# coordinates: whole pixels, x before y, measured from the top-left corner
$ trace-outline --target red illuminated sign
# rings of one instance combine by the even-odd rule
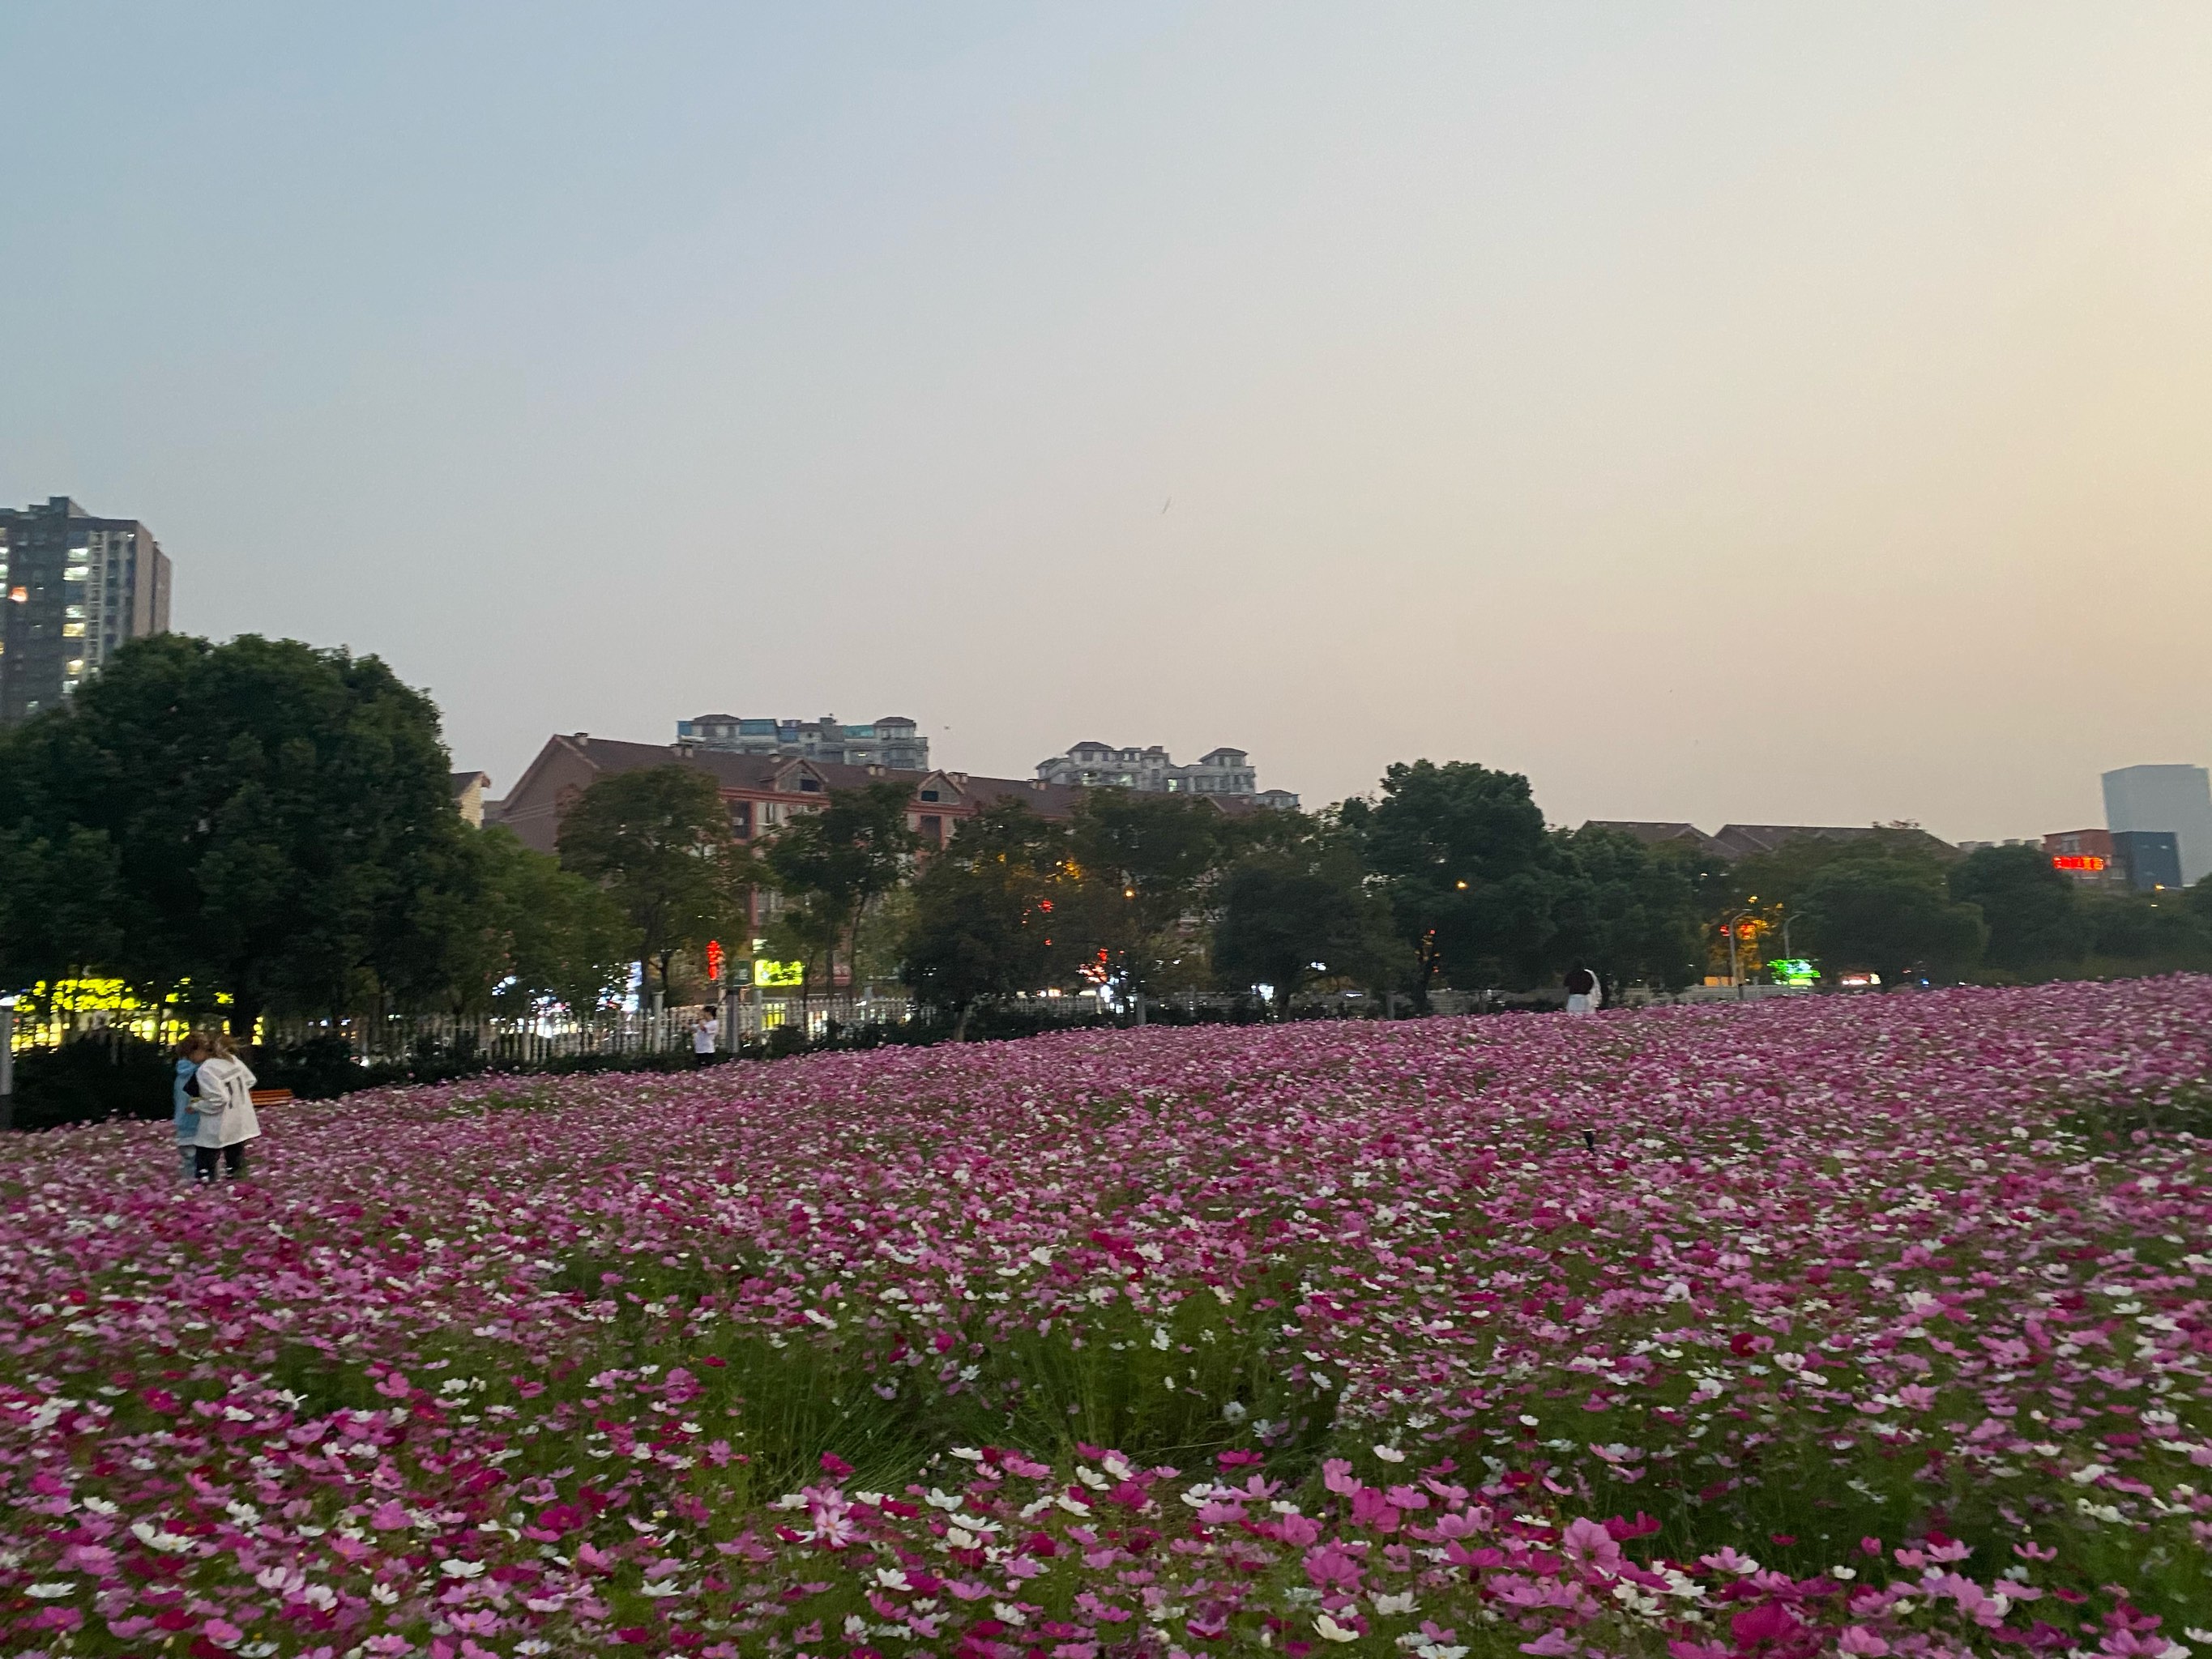
[[[2052,860],[2054,868],[2063,871],[2084,872],[2101,872],[2106,868],[2107,860],[2102,857],[2095,855],[2077,854],[2074,855],[2055,855]]]
[[[707,945],[706,953],[709,981],[719,981],[721,975],[725,953],[719,941],[710,939]]]

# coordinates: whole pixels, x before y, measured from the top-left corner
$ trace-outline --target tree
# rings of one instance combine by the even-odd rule
[[[1691,868],[1680,857],[1661,854],[1626,832],[1593,825],[1554,834],[1554,861],[1558,874],[1552,908],[1556,932],[1547,948],[1554,967],[1566,967],[1579,960],[1610,987],[1641,982],[1674,991],[1702,975],[1704,947]]]
[[[1040,819],[1019,799],[995,803],[959,826],[950,845],[926,862],[913,885],[911,914],[904,943],[902,977],[922,1005],[954,1016],[956,1040],[963,1040],[971,1014],[981,1002],[1043,986],[1056,957],[1054,925],[1066,876],[1066,834]]]
[[[2099,895],[2086,901],[2082,908],[2094,965],[2100,972],[2161,972],[2212,969],[2212,922],[2200,906],[2198,891],[2191,888],[2179,896],[2127,893]]]
[[[227,992],[233,1027],[248,1032],[266,1007],[336,1012],[362,994],[427,1000],[439,992],[447,941],[429,930],[450,918],[470,873],[435,708],[376,659],[246,635],[223,645],[167,634],[127,643],[70,703],[27,722],[0,746],[0,821],[34,844],[92,856],[78,831],[105,837],[113,860],[100,942],[103,965],[143,993],[163,997],[184,985],[200,1012]]]
[[[489,1009],[522,1014],[550,1000],[581,1017],[598,1012],[623,988],[629,963],[637,959],[634,929],[613,896],[591,879],[523,845],[511,832],[495,824],[473,838],[474,854],[480,866],[479,896],[464,927],[456,929],[453,990],[457,1008],[468,1013]]]
[[[1089,791],[1079,803],[1069,834],[1076,881],[1069,934],[1127,996],[1135,999],[1168,988],[1172,981],[1195,974],[1200,953],[1188,924],[1202,912],[1210,881],[1220,867],[1229,844],[1224,819],[1214,805],[1198,797],[1106,787]]]
[[[1395,763],[1385,772],[1380,801],[1348,800],[1340,810],[1369,868],[1384,879],[1397,927],[1415,954],[1414,989],[1417,1002],[1425,1008],[1428,992],[1440,977],[1463,986],[1531,983],[1543,970],[1552,929],[1553,848],[1526,777],[1466,763],[1420,762]]]
[[[0,835],[0,992],[21,991],[33,985],[75,976],[86,968],[113,963],[121,957],[126,936],[122,922],[125,907],[114,848],[105,832],[74,827],[64,831],[58,844],[27,823]]]
[[[2089,945],[2089,927],[2082,913],[2075,882],[2054,868],[2047,854],[2027,845],[1980,848],[1952,866],[1948,880],[1952,898],[1978,906],[1990,931],[1984,958],[1990,965],[2024,975],[2055,973],[2079,963]]]
[[[1825,970],[1869,969],[1877,974],[1886,989],[1918,971],[1947,977],[1965,972],[1978,959],[1987,932],[1977,908],[1951,900],[1939,869],[1911,859],[1877,856],[1837,860],[1812,878],[1802,891],[1799,913],[1808,926],[1811,944]]]
[[[561,865],[600,884],[623,911],[641,958],[653,968],[664,1000],[669,992],[672,967],[679,951],[704,945],[733,921],[752,870],[743,849],[732,838],[717,787],[710,774],[688,766],[668,765],[602,776],[589,787],[561,823],[559,844]]]
[[[823,956],[834,988],[836,957],[843,951],[850,962],[855,934],[867,905],[897,885],[917,842],[906,821],[912,793],[903,783],[884,782],[829,793],[823,808],[792,819],[765,845],[760,860],[787,901],[784,924]]]
[[[1212,943],[1212,964],[1224,984],[1240,989],[1261,984],[1271,988],[1277,1015],[1288,1015],[1294,995],[1316,977],[1346,977],[1384,988],[1412,970],[1411,953],[1393,932],[1388,903],[1368,888],[1355,849],[1340,836],[1312,834],[1303,848],[1261,850],[1234,864],[1221,878]]]

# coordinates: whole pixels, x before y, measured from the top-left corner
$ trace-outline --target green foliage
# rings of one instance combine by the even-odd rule
[[[0,985],[13,988],[72,977],[84,966],[118,961],[125,940],[125,907],[114,845],[106,832],[76,826],[61,826],[51,836],[42,834],[27,820],[15,830],[0,831]]]
[[[1974,966],[1988,934],[1978,908],[1951,899],[1939,866],[1921,860],[1878,854],[1832,860],[1805,884],[1799,896],[1799,914],[1808,926],[1808,940],[1827,973],[1861,969],[1877,972],[1885,988],[1921,972],[1937,978],[1954,977]]]
[[[1763,905],[1795,909],[1813,881],[1834,865],[1887,859],[1941,874],[1948,866],[1942,843],[1914,825],[1872,826],[1869,833],[1850,836],[1802,836],[1790,838],[1771,851],[1747,855],[1730,866],[1729,879],[1704,913],[1711,921],[1757,899]]]
[[[472,839],[471,855],[478,867],[478,899],[457,925],[453,966],[454,1001],[459,1012],[523,1014],[548,999],[584,1016],[604,1006],[622,990],[636,952],[635,931],[615,897],[596,883],[524,845],[507,830],[492,825]]]
[[[667,993],[673,959],[684,950],[702,948],[732,923],[753,872],[742,848],[732,840],[716,783],[707,772],[684,766],[660,766],[601,777],[586,790],[562,823],[559,843],[561,865],[601,885],[623,913],[639,956],[656,969],[659,988]]]
[[[1440,980],[1466,987],[1528,984],[1542,973],[1553,931],[1552,847],[1526,777],[1468,763],[1393,763],[1383,778],[1379,802],[1347,801],[1342,809],[1343,823],[1359,846],[1368,868],[1382,878],[1400,933],[1416,955],[1413,983],[1419,1000]]]
[[[2089,944],[2090,933],[2074,882],[2053,867],[2045,854],[2033,847],[2011,846],[1979,848],[1952,866],[1948,878],[1952,898],[1978,906],[1990,931],[1984,959],[1989,965],[2023,976],[2047,976],[2078,964]]]
[[[1554,891],[1550,955],[1554,963],[1583,963],[1611,987],[1638,982],[1675,990],[1702,976],[1704,948],[1692,866],[1617,830],[1589,825],[1578,830],[1555,832],[1553,848],[1559,877]]]
[[[901,975],[923,1006],[948,1014],[957,1021],[956,1036],[964,1037],[969,1017],[979,1002],[1037,988],[1046,982],[1055,952],[1056,898],[1066,894],[1066,834],[1040,819],[1018,799],[996,803],[960,825],[950,846],[927,860],[915,884]]]
[[[1196,981],[1203,953],[1187,924],[1203,914],[1209,885],[1230,852],[1233,837],[1220,811],[1211,803],[1193,796],[1101,788],[1088,793],[1079,805],[1070,833],[1076,887],[1067,910],[1067,939],[1075,948],[1095,961],[1102,952],[1109,974],[1130,994],[1150,994]]]
[[[1220,884],[1212,951],[1213,967],[1224,985],[1238,990],[1261,983],[1272,988],[1278,1013],[1288,1013],[1293,995],[1316,977],[1345,978],[1383,989],[1412,976],[1412,952],[1394,933],[1388,903],[1369,890],[1355,849],[1342,836],[1310,833],[1304,845],[1271,848],[1249,854],[1228,869]]]
[[[104,1031],[81,1036],[52,1048],[27,1048],[16,1055],[13,1127],[21,1131],[118,1119],[169,1119],[173,1109],[172,1061],[162,1047],[126,1033]]]
[[[30,720],[0,746],[0,822],[69,882],[85,881],[64,957],[100,963],[143,990],[228,991],[232,1022],[244,1029],[267,1006],[318,1012],[342,1005],[365,984],[403,1001],[426,1000],[442,988],[453,897],[467,894],[466,830],[451,807],[448,765],[434,706],[374,658],[246,635],[223,645],[170,634],[131,642],[66,706]]]
[[[759,860],[787,899],[781,926],[799,942],[811,981],[814,960],[823,960],[831,985],[839,953],[851,953],[863,915],[870,903],[896,887],[917,842],[906,821],[912,792],[905,783],[889,781],[828,793],[823,809],[793,818],[767,842]]]
[[[2179,895],[2095,894],[2081,902],[2094,968],[2106,972],[2149,973],[2212,969],[2212,924],[2197,888]]]

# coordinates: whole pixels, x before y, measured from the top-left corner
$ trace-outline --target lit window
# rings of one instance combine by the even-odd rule
[[[64,637],[83,637],[87,632],[87,624],[81,621],[73,621],[64,623],[63,634]]]

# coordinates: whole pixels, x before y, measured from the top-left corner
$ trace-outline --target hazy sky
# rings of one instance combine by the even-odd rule
[[[287,635],[379,653],[441,702],[454,757],[507,785],[554,730],[659,741],[697,712],[920,720],[942,765],[1016,775],[1076,739],[1251,750],[1262,780],[1318,803],[1367,787],[1393,758],[1468,758],[1528,772],[1548,816],[1834,823],[1911,817],[1949,836],[2020,836],[2100,822],[2101,769],[2212,757],[2212,15],[2200,3],[1591,5],[1103,4],[139,5],[7,0],[0,25],[0,502],[60,495],[150,524],[175,561],[178,627]]]

